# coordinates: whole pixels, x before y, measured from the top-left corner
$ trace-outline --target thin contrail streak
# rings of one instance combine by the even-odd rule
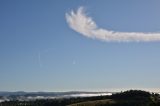
[[[42,67],[41,57],[41,53],[39,51],[38,55],[38,59],[39,67]]]

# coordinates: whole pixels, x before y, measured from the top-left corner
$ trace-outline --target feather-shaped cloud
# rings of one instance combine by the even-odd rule
[[[104,41],[116,41],[120,42],[137,41],[147,42],[154,41],[160,41],[160,33],[151,33],[135,32],[118,32],[105,29],[101,28],[100,29],[92,19],[91,17],[87,16],[85,12],[83,7],[79,7],[77,11],[71,11],[70,13],[66,13],[66,20],[70,27],[71,28],[75,31],[89,38],[98,39]]]

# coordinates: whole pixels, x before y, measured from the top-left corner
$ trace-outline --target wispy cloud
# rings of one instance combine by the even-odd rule
[[[101,28],[100,29],[92,19],[91,17],[87,16],[85,12],[83,7],[79,7],[77,11],[73,11],[73,9],[70,13],[66,13],[66,18],[67,22],[71,28],[75,31],[80,33],[85,36],[89,38],[102,40],[103,41],[114,41],[123,42],[134,41],[139,42],[139,41],[143,42],[160,41],[160,33],[151,33],[135,32],[118,32],[105,29]]]

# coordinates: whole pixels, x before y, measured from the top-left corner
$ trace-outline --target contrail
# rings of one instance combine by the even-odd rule
[[[38,62],[40,67],[42,67],[41,59],[41,55],[39,51],[38,56]]]
[[[91,17],[87,16],[85,12],[83,7],[79,7],[77,11],[76,12],[72,10],[70,13],[66,13],[66,20],[70,27],[71,28],[75,31],[89,38],[103,40],[101,41],[106,41],[123,42],[141,42],[147,42],[160,41],[160,33],[153,33],[135,32],[118,32],[105,29],[101,28],[100,29],[92,19]]]

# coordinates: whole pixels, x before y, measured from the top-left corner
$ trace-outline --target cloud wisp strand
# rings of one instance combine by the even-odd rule
[[[72,10],[70,13],[66,13],[66,20],[70,27],[71,28],[75,31],[81,34],[86,37],[94,39],[98,39],[104,41],[124,42],[136,42],[147,42],[160,41],[160,33],[153,33],[135,32],[118,32],[105,29],[101,28],[98,27],[91,17],[87,16],[85,12],[83,7],[79,7],[77,11],[76,12]]]

